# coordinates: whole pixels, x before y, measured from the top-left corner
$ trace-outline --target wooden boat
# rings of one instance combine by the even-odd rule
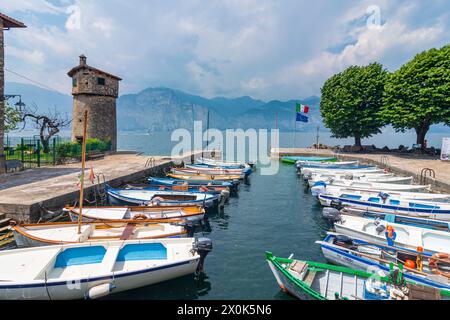
[[[205,193],[224,196],[228,197],[230,193],[230,187],[208,186],[199,186],[179,185],[171,185],[173,186],[158,184],[129,184],[125,186],[125,188],[136,189],[148,190],[157,191],[181,191],[197,193]]]
[[[210,188],[221,187],[228,187],[232,192],[236,192],[239,184],[239,180],[235,181],[202,180],[184,180],[168,178],[161,178],[149,177],[148,182],[152,185],[162,185],[176,187],[174,186],[181,187],[185,187],[187,186],[195,188],[206,187]]]
[[[285,163],[294,164],[298,161],[305,161],[324,162],[332,162],[337,161],[337,158],[335,157],[323,157],[305,156],[283,156],[285,157],[281,157],[281,161]]]
[[[219,196],[205,193],[198,193],[182,191],[149,190],[145,189],[116,189],[106,186],[106,190],[109,202],[112,205],[125,205],[166,206],[180,206],[201,205],[207,208],[217,206],[219,202]]]
[[[196,160],[197,163],[209,165],[219,167],[227,167],[230,169],[234,167],[239,167],[243,168],[247,166],[249,166],[253,168],[256,164],[253,162],[248,162],[248,163],[236,161],[224,161],[206,158],[201,157]]]
[[[233,181],[241,179],[239,175],[216,175],[194,174],[186,174],[188,173],[180,174],[168,173],[167,176],[171,178],[190,181],[213,181],[217,180],[222,181]]]
[[[311,187],[315,185],[315,183],[321,181],[328,185],[333,185],[338,186],[345,185],[348,181],[365,182],[381,183],[398,184],[411,184],[413,181],[413,177],[404,177],[382,176],[375,176],[373,177],[369,175],[362,177],[350,179],[340,179],[327,176],[318,175],[308,181],[309,186]]]
[[[82,222],[79,234],[78,229],[78,222],[57,222],[30,224],[18,224],[11,226],[17,246],[21,247],[40,246],[45,245],[90,242],[96,242],[110,240],[127,240],[132,239],[139,240],[172,237],[183,237],[187,235],[187,231],[184,226],[165,223],[142,223],[138,220],[127,222]]]
[[[390,222],[381,220],[377,220],[354,216],[346,215],[341,215],[341,219],[334,223],[335,232],[382,245],[389,243],[388,234],[388,227],[393,228],[393,234],[395,231],[395,238],[393,241],[393,245],[414,250],[420,246],[426,251],[433,253],[450,253],[450,233],[446,231],[435,230],[427,228],[422,228],[414,226]]]
[[[437,299],[450,299],[450,292],[446,290],[421,285],[409,280],[405,281],[401,269],[395,272],[392,270],[388,275],[384,272],[371,273],[340,266],[336,266],[322,263],[275,257],[271,252],[266,252],[266,259],[270,268],[274,275],[278,284],[282,290],[299,299],[306,300],[400,300],[415,299],[419,296],[423,298],[432,300]]]
[[[323,181],[316,181],[312,187],[311,192],[315,195],[324,192],[320,191],[327,188],[327,186],[346,188],[358,189],[373,190],[385,192],[395,191],[418,192],[431,191],[431,185],[400,184],[390,183],[384,183],[364,181],[340,180],[334,180],[331,184],[327,185],[327,183]]]
[[[203,265],[203,260],[212,247],[209,239],[180,238],[170,239],[114,241],[57,245],[0,251],[0,299],[6,300],[21,299],[46,300],[58,300],[96,298],[149,285],[191,274]]]
[[[185,167],[186,169],[195,170],[195,172],[203,173],[204,174],[228,174],[243,175],[244,177],[248,177],[252,172],[252,171],[251,167],[247,166],[243,168],[231,168],[214,166],[203,164],[186,164]]]
[[[107,206],[103,207],[83,207],[82,216],[83,221],[126,220],[140,220],[143,222],[150,222],[154,220],[161,222],[168,220],[175,220],[195,222],[199,222],[204,219],[205,211],[202,206],[190,206],[182,207],[176,206],[172,207],[166,206],[141,207],[131,206]],[[79,211],[79,207],[65,207],[64,211],[68,213],[72,221],[78,221]]]
[[[232,176],[239,176],[239,179],[244,179],[246,176],[244,172],[242,170],[238,172],[232,172],[226,169],[209,169],[207,170],[203,169],[181,168],[172,168],[170,172],[174,174],[178,174],[182,175],[186,174],[191,175],[211,175]]]
[[[357,196],[355,195],[364,196],[380,196],[381,193],[385,197],[399,199],[421,200],[428,201],[446,202],[450,202],[450,194],[424,193],[416,192],[394,191],[387,191],[366,189],[350,188],[336,186],[332,186],[328,185],[327,187],[323,189],[324,194],[327,194],[338,197],[345,196]]]
[[[329,232],[325,238],[321,241],[316,241],[321,247],[324,256],[328,262],[350,268],[364,271],[372,269],[378,269],[386,272],[390,272],[390,264],[396,264],[400,263],[404,264],[404,278],[420,284],[430,286],[442,289],[450,290],[449,278],[441,274],[450,274],[435,268],[433,262],[435,258],[431,253],[388,246],[376,244],[355,238],[347,236]],[[422,266],[422,270],[418,270],[417,261],[421,262]]]
[[[395,199],[390,197],[378,196],[356,195],[346,194],[342,197],[338,197],[321,193],[318,197],[321,204],[325,206],[337,205],[341,205],[345,207],[377,212],[391,213],[410,216],[426,217],[431,219],[446,220],[450,220],[450,203],[431,202],[425,201],[405,199]]]

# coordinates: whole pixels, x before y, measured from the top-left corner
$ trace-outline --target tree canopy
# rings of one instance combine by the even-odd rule
[[[322,94],[320,108],[325,126],[330,129],[333,137],[340,138],[355,137],[355,146],[361,146],[361,138],[365,138],[381,132],[381,128],[384,124],[383,120],[379,118],[378,114],[382,105],[382,100],[385,82],[389,73],[378,63],[372,63],[367,66],[351,66],[342,72],[334,75],[325,82],[321,90]]]
[[[439,49],[434,48],[416,55],[412,60],[408,62],[395,72],[389,76],[385,88],[384,101],[380,115],[383,119],[391,124],[398,131],[404,131],[408,129],[415,129],[417,135],[417,139],[416,143],[421,144],[423,149],[426,134],[432,124],[443,123],[450,125],[450,44]]]

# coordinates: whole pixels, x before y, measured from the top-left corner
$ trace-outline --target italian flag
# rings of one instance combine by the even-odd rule
[[[302,113],[307,114],[309,110],[309,106],[305,105],[304,105],[297,103],[296,106],[296,112],[298,113]]]

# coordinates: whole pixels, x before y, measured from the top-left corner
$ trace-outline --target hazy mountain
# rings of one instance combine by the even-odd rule
[[[236,98],[219,97],[210,99],[188,94],[181,91],[168,88],[147,88],[139,93],[121,96],[118,100],[118,125],[120,129],[137,131],[148,130],[152,131],[171,130],[178,128],[192,128],[193,120],[202,120],[206,126],[207,113],[210,112],[210,128],[224,129],[229,128],[240,128],[244,129],[251,128],[274,128],[276,115],[278,116],[278,127],[282,130],[293,130],[296,124],[298,131],[315,129],[315,125],[321,125],[320,114],[318,108],[320,100],[318,97],[312,97],[301,101],[297,100],[291,100],[286,102],[276,101],[264,102],[247,96]],[[295,102],[300,102],[310,105],[310,123],[295,123]]]

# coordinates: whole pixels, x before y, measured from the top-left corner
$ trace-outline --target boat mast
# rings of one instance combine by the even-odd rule
[[[87,124],[87,120],[88,112],[86,109],[84,112],[84,125],[83,130],[82,151],[82,171],[80,181],[80,192],[79,205],[78,226],[78,234],[82,234],[81,233],[82,212],[84,197],[83,193],[84,189],[84,178],[85,168],[86,148]]]

